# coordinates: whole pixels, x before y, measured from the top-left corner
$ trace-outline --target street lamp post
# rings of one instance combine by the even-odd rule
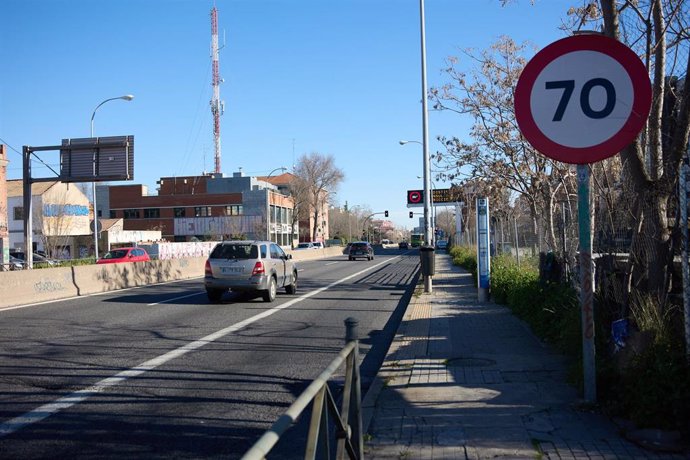
[[[432,239],[431,244],[435,244],[436,240],[437,216],[437,210],[433,200],[433,190],[436,189],[436,185],[432,179],[431,182],[431,186],[432,184],[430,201],[432,210],[433,210],[431,220],[432,235]],[[416,177],[419,179],[422,179],[421,175]]]
[[[426,222],[427,216],[427,194],[428,196],[428,203],[429,209],[433,209],[433,215],[428,218],[430,222],[430,227],[435,230],[436,224],[436,208],[433,202],[433,187],[427,185],[427,183],[433,184],[430,173],[428,170],[428,159],[425,165],[425,176],[417,176],[418,179],[424,179],[424,197],[425,215],[425,235],[426,243],[433,245],[435,241],[435,234],[432,229],[428,236],[426,233],[427,229],[426,226],[429,224]],[[400,140],[398,144],[403,145],[410,143],[414,143],[422,145],[424,149],[425,145],[421,142],[412,140]],[[428,151],[429,150],[425,149],[425,157],[428,158]]]
[[[424,0],[419,0],[420,16],[420,33],[421,55],[422,108],[422,141],[423,155],[424,209],[424,246],[421,250],[428,249],[432,242],[430,223],[431,197],[430,173],[428,143],[428,124],[427,91],[426,58],[425,29],[425,21]],[[424,274],[424,293],[432,293],[432,282],[430,274]],[[400,141],[401,145],[417,141]]]
[[[98,226],[97,201],[96,194],[96,184],[94,180],[92,183],[92,196],[94,215],[94,251],[95,259],[98,260],[98,235],[99,231]],[[92,113],[90,121],[90,137],[94,138],[94,120],[96,112],[101,106],[110,101],[121,99],[127,101],[133,100],[134,96],[129,94],[121,96],[110,98],[104,100],[96,106]],[[94,177],[97,171],[95,170],[96,166],[96,151],[94,150],[93,164],[94,170]]]
[[[427,245],[431,243],[430,222],[431,196],[429,155],[428,146],[428,119],[427,96],[426,54],[425,35],[425,21],[424,0],[420,0],[420,25],[422,90],[422,117],[423,137],[422,141],[423,147],[423,165],[424,187],[424,212],[425,242]]]

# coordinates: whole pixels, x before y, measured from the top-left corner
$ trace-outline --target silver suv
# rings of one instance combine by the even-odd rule
[[[295,294],[297,287],[298,270],[290,255],[285,253],[279,245],[269,241],[245,241],[225,241],[217,244],[206,261],[204,282],[208,297],[211,302],[219,302],[223,294],[229,290],[234,291],[255,291],[261,293],[264,301],[269,302],[275,301],[278,287],[284,287],[288,294]]]

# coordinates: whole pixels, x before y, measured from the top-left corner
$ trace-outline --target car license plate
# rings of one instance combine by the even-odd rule
[[[243,267],[222,267],[221,269],[222,273],[226,274],[235,273],[240,273],[243,271]]]

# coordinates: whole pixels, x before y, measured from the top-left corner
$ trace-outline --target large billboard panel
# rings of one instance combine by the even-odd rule
[[[60,181],[65,182],[90,182],[101,181],[134,180],[134,136],[112,136],[107,137],[63,139],[60,151]]]

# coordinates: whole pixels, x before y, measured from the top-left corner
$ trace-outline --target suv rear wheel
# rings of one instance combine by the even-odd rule
[[[298,276],[297,271],[294,271],[293,274],[292,280],[292,284],[285,286],[286,293],[289,294],[295,294],[297,290],[297,280]]]
[[[265,302],[272,302],[276,299],[277,291],[277,285],[276,281],[274,277],[271,277],[269,281],[268,289],[264,291],[262,295]]]
[[[207,291],[207,295],[210,302],[216,303],[220,302],[221,299],[223,294],[224,294],[225,290],[221,289],[208,288]]]

